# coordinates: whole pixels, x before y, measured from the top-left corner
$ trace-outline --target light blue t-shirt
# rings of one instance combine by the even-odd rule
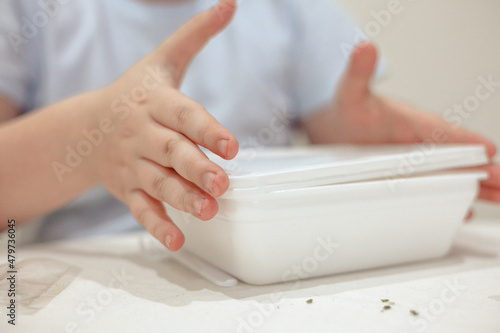
[[[216,36],[194,60],[187,73],[181,89],[186,95],[199,102],[238,138],[242,148],[258,145],[260,150],[267,145],[285,145],[289,143],[290,130],[295,122],[315,111],[330,100],[347,61],[344,45],[352,45],[358,36],[353,24],[331,0],[242,0],[232,22],[220,35]],[[175,3],[144,2],[136,0],[2,0],[0,4],[0,91],[21,105],[25,113],[72,95],[109,84],[142,57],[151,51],[194,14],[213,5],[216,0],[191,0]],[[46,216],[39,240],[48,240],[118,232],[138,227],[127,208],[108,194],[104,188],[97,187],[62,209]]]

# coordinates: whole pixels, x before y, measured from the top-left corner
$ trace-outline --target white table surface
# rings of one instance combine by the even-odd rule
[[[218,287],[179,264],[158,248],[149,235],[142,233],[130,234],[107,238],[43,244],[21,249],[16,253],[19,272],[16,327],[7,324],[5,313],[6,291],[5,274],[0,283],[0,332],[219,332],[427,332],[500,332],[500,221],[475,221],[462,227],[452,250],[446,257],[436,260],[268,286],[253,286],[241,283],[231,288]],[[385,304],[380,299],[388,299],[395,303],[390,310],[381,311]],[[7,267],[2,265],[0,275],[4,274]],[[410,310],[418,311],[418,316],[411,315]]]

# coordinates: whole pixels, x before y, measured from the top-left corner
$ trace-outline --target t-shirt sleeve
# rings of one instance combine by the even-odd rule
[[[307,1],[299,0],[295,2],[294,25],[296,40],[294,44],[294,50],[292,72],[292,96],[295,106],[295,111],[300,119],[316,111],[322,106],[326,105],[332,98],[337,84],[348,62],[350,53],[353,47],[363,39],[362,33],[348,16],[331,0],[317,0]]]
[[[25,27],[23,31],[23,20],[28,21],[28,15],[25,15],[19,0],[2,0],[0,3],[0,12],[2,16],[0,23],[0,92],[15,101],[24,110],[27,106],[30,67],[28,63],[28,47],[34,37],[35,31]]]

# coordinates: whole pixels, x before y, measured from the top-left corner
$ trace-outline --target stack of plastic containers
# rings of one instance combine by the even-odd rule
[[[483,146],[443,145],[424,144],[405,146],[322,146],[313,148],[252,150],[240,152],[234,161],[224,161],[214,156],[208,156],[226,169],[230,178],[230,189],[218,199],[219,213],[211,221],[201,221],[190,215],[166,206],[169,215],[186,235],[185,249],[243,281],[253,284],[266,284],[434,258],[444,255],[450,248],[457,229],[477,193],[479,181],[487,176],[484,172],[456,169],[485,164],[488,162]]]

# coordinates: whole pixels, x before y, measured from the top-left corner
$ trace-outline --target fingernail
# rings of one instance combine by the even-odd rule
[[[194,208],[195,212],[199,215],[201,215],[201,214],[203,207],[208,201],[206,198],[197,198],[194,202]]]
[[[212,193],[213,191],[213,186],[214,180],[216,176],[215,174],[211,172],[208,172],[204,174],[203,179],[203,184],[207,192]]]
[[[228,152],[228,145],[229,141],[225,139],[221,140],[217,143],[217,148],[219,152],[219,154],[223,156],[223,157],[227,156]]]
[[[169,248],[170,250],[170,244],[173,237],[171,236],[173,235],[167,234],[165,238],[165,243],[168,249]]]

